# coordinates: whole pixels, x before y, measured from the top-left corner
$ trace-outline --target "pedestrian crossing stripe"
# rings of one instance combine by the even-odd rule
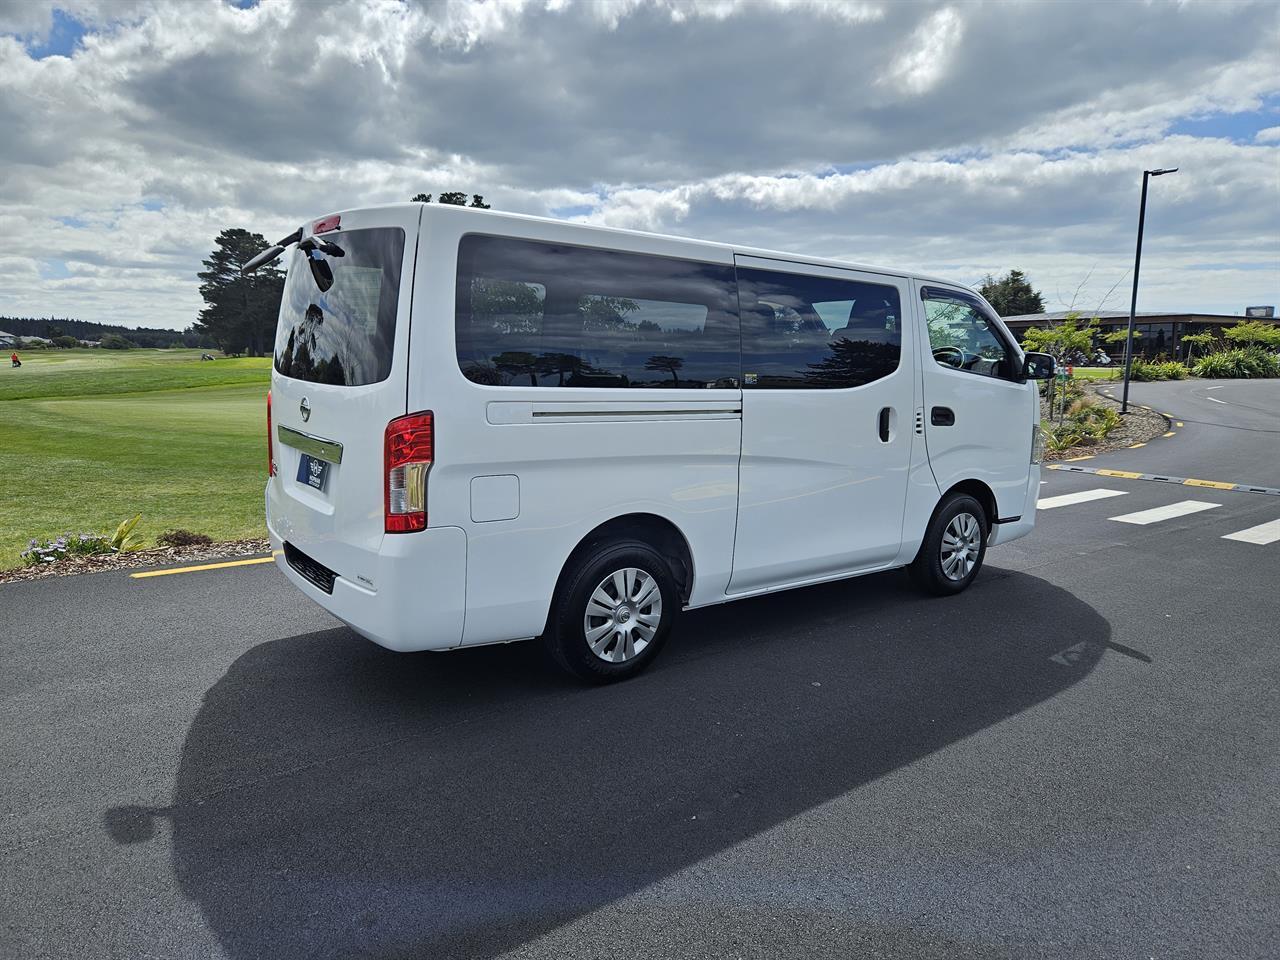
[[[1280,520],[1275,520],[1230,534],[1225,535],[1221,538],[1236,541],[1264,545],[1280,541]]]
[[[1202,501],[1188,500],[1109,518],[1114,521],[1138,525],[1147,525],[1196,513],[1218,508],[1221,504]]]
[[[1069,472],[1084,473],[1108,477],[1149,481],[1240,492],[1254,493],[1275,496],[1280,496],[1280,488],[1189,478],[1070,465],[1065,463],[1047,464],[1045,469]]]
[[[1103,489],[1091,490],[1042,498],[1037,501],[1037,510],[1050,509],[1119,496],[1127,495],[1126,491]]]

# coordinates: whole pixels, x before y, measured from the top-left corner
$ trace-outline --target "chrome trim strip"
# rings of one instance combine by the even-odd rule
[[[343,445],[338,442],[306,434],[282,425],[277,425],[277,436],[280,443],[293,447],[304,453],[335,464],[340,464],[342,460]]]
[[[694,409],[668,409],[589,410],[533,411],[531,416],[535,418],[548,417],[645,417],[679,415],[684,416],[696,415],[706,417],[710,416],[723,418],[741,415],[741,407],[727,408],[719,409],[710,408]]]

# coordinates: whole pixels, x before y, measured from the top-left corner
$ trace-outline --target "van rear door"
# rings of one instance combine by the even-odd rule
[[[275,473],[267,485],[268,522],[279,537],[346,579],[373,583],[375,561],[384,533],[383,443],[386,424],[406,412],[410,308],[421,206],[408,205],[339,213],[311,224],[289,263],[278,321],[272,375],[272,406]],[[324,242],[310,250],[307,237]]]

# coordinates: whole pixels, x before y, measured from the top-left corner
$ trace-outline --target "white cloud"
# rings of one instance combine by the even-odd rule
[[[912,34],[899,58],[891,65],[884,79],[910,95],[920,95],[934,88],[944,77],[964,37],[965,22],[956,8],[948,7],[931,13]]]
[[[482,192],[496,207],[545,215],[559,210],[586,220],[927,269],[968,281],[1018,266],[1047,292],[1074,288],[1091,268],[1101,293],[1129,268],[1138,177],[1145,164],[1183,168],[1153,188],[1144,271],[1144,306],[1219,309],[1280,299],[1277,231],[1280,79],[1271,66],[1280,20],[1273,4],[1127,4],[919,5],[821,2],[493,0],[487,3],[267,2],[245,10],[221,3],[58,1],[57,6],[89,29],[71,55],[34,60],[30,50],[57,39],[50,3],[0,2],[0,228],[7,237],[0,312],[184,326],[200,307],[194,276],[220,228],[241,225],[275,238],[320,212],[452,189]],[[1183,124],[1236,116],[1255,124],[1244,137],[1172,135]]]

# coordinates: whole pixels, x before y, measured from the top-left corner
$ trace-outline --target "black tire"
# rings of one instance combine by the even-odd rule
[[[667,638],[681,606],[681,598],[667,561],[649,545],[636,539],[601,543],[580,553],[564,571],[542,642],[556,664],[576,677],[596,684],[626,680],[640,673],[656,658]],[[588,622],[588,604],[599,587],[610,600],[617,591],[613,573],[638,570],[645,579],[632,573],[626,582],[633,584],[633,596],[626,602],[616,601],[613,619],[593,614]],[[651,597],[632,611],[631,598],[644,599],[651,580],[661,607],[655,608]],[[594,652],[587,635],[587,624],[606,632],[596,641],[601,653]],[[629,636],[632,649],[643,646],[628,657],[626,643]],[[592,610],[599,611],[601,606],[592,604]]]
[[[908,569],[915,584],[926,592],[941,596],[956,594],[968,588],[981,569],[985,556],[989,527],[986,511],[978,500],[966,494],[953,494],[940,505],[930,522],[918,554]],[[960,539],[971,544],[976,536],[976,551],[971,568],[963,576],[956,577],[957,569],[952,569],[950,573],[944,568],[943,540],[953,522],[963,514],[968,514],[976,523],[976,529],[970,537]],[[954,536],[957,531],[953,530],[949,533]],[[965,521],[957,521],[962,527]]]

